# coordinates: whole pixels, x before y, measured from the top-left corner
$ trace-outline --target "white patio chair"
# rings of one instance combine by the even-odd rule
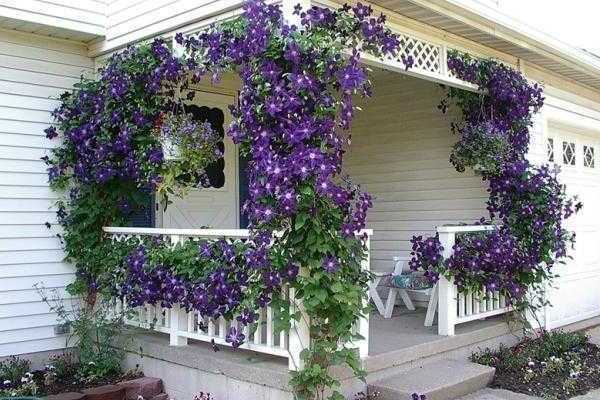
[[[374,272],[375,278],[369,283],[369,296],[373,301],[379,313],[385,318],[391,318],[396,299],[397,294],[399,293],[404,303],[409,310],[415,310],[415,307],[406,290],[393,286],[392,281],[394,276],[399,275],[403,272],[405,265],[407,265],[406,260],[399,257],[394,257],[394,268],[392,272],[379,271]],[[377,290],[378,286],[384,278],[390,280],[389,284],[385,286],[389,287],[389,290],[385,306]]]
[[[404,272],[411,272],[406,268],[408,259],[397,257],[393,257],[394,269],[392,273],[382,272],[375,272],[375,279],[369,285],[369,294],[376,306],[380,314],[386,319],[391,317],[396,300],[397,294],[400,294],[401,299],[409,310],[414,311],[415,307],[407,291],[407,288],[396,284],[395,278],[400,275],[408,277],[421,276],[417,273],[401,274]],[[432,326],[438,303],[438,285],[436,284],[430,289],[430,293],[424,326]],[[385,286],[389,287],[388,297],[384,306],[377,290],[378,284],[385,278],[389,279],[389,283]]]

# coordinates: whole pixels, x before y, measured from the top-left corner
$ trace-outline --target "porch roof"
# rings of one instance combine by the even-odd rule
[[[600,91],[600,59],[592,54],[564,43],[524,24],[518,22],[492,8],[472,0],[370,0],[370,3],[395,12],[409,18],[465,38],[538,66]]]

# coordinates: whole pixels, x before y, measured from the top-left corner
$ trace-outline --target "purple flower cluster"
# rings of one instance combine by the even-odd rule
[[[283,25],[280,10],[261,1],[248,1],[244,6],[247,23],[244,33],[230,29],[215,29],[184,41],[193,59],[204,60],[204,69],[217,73],[232,65],[239,65],[242,81],[239,105],[231,108],[236,121],[229,127],[228,134],[235,142],[248,146],[251,157],[248,170],[250,195],[244,207],[253,227],[278,227],[286,225],[285,221],[297,214],[302,188],[310,184],[316,193],[342,210],[345,216],[344,225],[338,228],[346,237],[365,227],[366,209],[371,205],[370,197],[351,186],[343,186],[337,183],[336,176],[341,170],[342,156],[349,137],[341,132],[349,127],[353,114],[352,97],[353,93],[370,94],[370,89],[365,68],[359,62],[358,48],[347,60],[335,52],[318,52],[298,42],[298,27]],[[301,17],[302,29],[326,32],[331,35],[343,34],[349,38],[362,37],[364,46],[380,54],[394,56],[399,50],[400,42],[384,25],[385,17],[372,18],[372,9],[359,3],[353,8],[345,7],[337,11],[314,6],[304,12],[298,7],[296,13]],[[356,22],[351,29],[342,22],[350,16]],[[277,49],[269,46],[275,34],[279,36]]]
[[[169,308],[177,303],[189,311],[194,309],[203,317],[216,318],[223,316],[237,319],[243,326],[254,322],[259,316],[252,310],[267,305],[271,296],[283,283],[294,281],[298,273],[298,267],[289,263],[280,269],[274,267],[268,255],[270,241],[247,243],[222,240],[198,243],[190,241],[175,247],[161,241],[155,241],[135,247],[126,258],[123,264],[122,278],[116,289],[117,295],[125,299],[129,306],[134,307],[146,304],[158,305]],[[244,340],[236,330],[232,336],[239,339],[231,342],[236,348]],[[249,304],[251,298],[245,293],[251,285],[254,289],[253,305]],[[184,261],[171,257],[177,253],[193,257]]]
[[[532,166],[525,158],[529,145],[532,117],[543,105],[542,89],[536,84],[530,84],[519,72],[501,64],[486,60],[475,60],[463,55],[449,55],[448,66],[457,77],[475,84],[482,90],[487,92],[486,96],[450,89],[449,98],[456,100],[462,111],[464,120],[462,124],[454,124],[454,131],[459,134],[459,141],[454,147],[452,160],[459,171],[468,166],[476,170],[489,183],[487,208],[491,218],[500,228],[490,234],[466,234],[458,237],[451,257],[444,261],[441,256],[442,249],[437,238],[413,237],[412,269],[422,268],[428,271],[435,271],[454,278],[459,290],[477,290],[482,287],[503,292],[512,301],[521,301],[528,288],[552,277],[551,269],[556,260],[566,256],[567,244],[574,242],[574,235],[563,228],[563,220],[581,208],[581,204],[566,196],[565,189],[557,179],[558,171],[546,165]],[[440,108],[444,111],[448,105],[444,101]]]
[[[142,186],[152,186],[159,182],[158,176],[164,160],[160,143],[148,133],[153,129],[153,121],[170,103],[161,100],[163,95],[170,96],[168,88],[181,82],[188,72],[180,60],[173,56],[164,40],[157,39],[149,46],[131,47],[111,57],[106,67],[100,70],[100,79],[93,81],[83,80],[77,91],[63,95],[61,104],[52,114],[62,134],[63,144],[53,152],[53,157],[48,160],[50,181],[72,178],[77,183],[86,185],[95,184],[103,185],[114,179],[134,182]],[[51,139],[58,136],[56,128],[52,126],[46,129],[46,136]]]
[[[409,267],[414,271],[421,269],[425,271],[425,275],[431,282],[435,282],[439,279],[439,274],[435,267],[439,266],[443,260],[442,253],[443,249],[437,235],[433,237],[423,238],[423,236],[416,236],[411,239],[412,247],[412,258],[409,262]]]

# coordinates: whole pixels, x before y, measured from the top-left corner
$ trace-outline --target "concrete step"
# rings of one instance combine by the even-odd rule
[[[369,391],[377,391],[381,393],[380,400],[402,400],[409,399],[412,393],[426,394],[428,400],[451,400],[477,391],[487,386],[492,380],[495,372],[494,368],[480,365],[465,361],[441,360],[433,363],[426,364],[380,380],[369,385]]]

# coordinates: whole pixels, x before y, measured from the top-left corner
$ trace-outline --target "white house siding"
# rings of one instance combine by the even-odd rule
[[[53,328],[56,316],[50,313],[33,286],[38,283],[45,287],[64,291],[64,286],[73,279],[73,269],[62,261],[64,255],[54,227],[50,230],[45,227],[44,222],[56,223],[56,218],[53,206],[56,197],[48,187],[45,165],[40,159],[51,144],[45,137],[43,131],[50,123],[50,111],[59,103],[49,97],[58,95],[78,81],[81,74],[91,71],[94,62],[85,55],[87,50],[81,45],[42,37],[0,30],[0,357],[11,354],[28,353],[64,347],[64,338],[56,337]]]
[[[393,256],[409,257],[411,245],[409,241],[413,235],[432,235],[436,225],[461,222],[472,222],[487,214],[485,210],[486,191],[481,179],[470,172],[458,173],[448,161],[451,148],[456,139],[450,132],[450,119],[436,108],[444,93],[436,84],[413,78],[385,73],[374,81],[374,95],[363,107],[363,111],[357,111],[352,133],[352,142],[346,161],[347,171],[355,182],[359,183],[375,197],[374,206],[368,216],[368,228],[374,229],[371,261],[373,270],[391,270]]]
[[[149,38],[181,28],[190,29],[193,24],[202,21],[214,21],[214,18],[225,18],[241,11],[242,0],[164,0],[158,1],[136,0],[108,0],[106,40],[99,41],[90,47],[91,54],[96,55],[108,52],[136,41]]]
[[[107,5],[105,0],[0,0],[0,17],[9,18],[15,21],[15,28],[22,27],[25,23],[48,26],[48,35],[54,28],[58,28],[90,35],[105,35]],[[39,34],[46,34],[42,30]],[[83,34],[82,38],[89,37]]]
[[[600,315],[600,247],[600,208],[597,203],[600,196],[600,105],[596,105],[596,110],[576,105],[572,102],[553,96],[548,96],[547,103],[543,113],[543,137],[537,151],[543,155],[539,158],[548,163],[548,138],[553,139],[554,162],[561,167],[561,181],[567,185],[567,190],[570,195],[577,195],[583,201],[584,207],[581,212],[567,221],[567,229],[574,231],[577,239],[575,248],[569,252],[573,259],[567,259],[565,265],[558,266],[555,271],[559,276],[549,290],[548,298],[552,305],[546,309],[545,322],[547,328],[554,328]],[[570,165],[563,157],[563,142],[574,145],[575,165]],[[594,149],[594,164],[584,163],[584,146]]]

